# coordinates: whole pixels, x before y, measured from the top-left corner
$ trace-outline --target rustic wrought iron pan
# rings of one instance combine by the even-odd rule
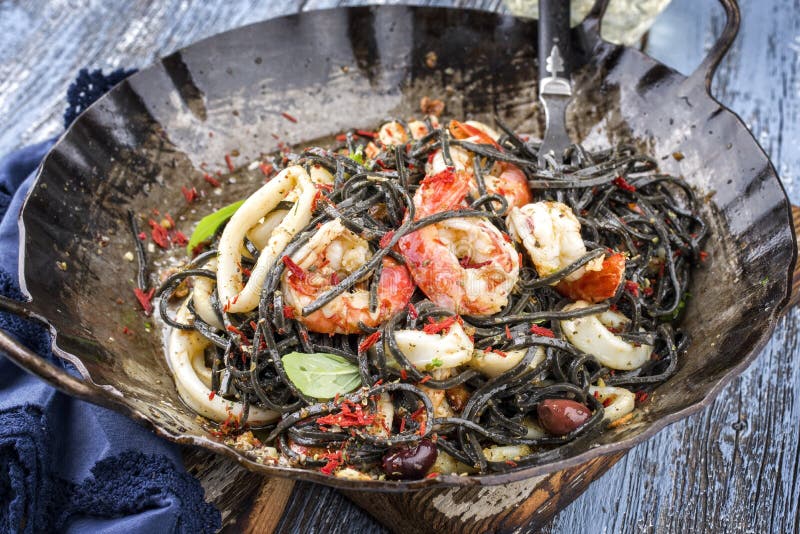
[[[203,214],[187,207],[180,187],[202,182],[201,163],[222,167],[225,155],[238,152],[238,163],[277,149],[275,134],[287,143],[302,144],[353,127],[376,127],[386,116],[414,116],[421,95],[445,99],[449,116],[490,120],[495,113],[519,130],[541,135],[542,115],[537,103],[536,23],[478,11],[397,6],[341,9],[304,13],[254,24],[201,41],[169,56],[123,82],[83,114],[47,155],[21,215],[21,286],[31,300],[22,311],[47,322],[55,336],[55,352],[75,365],[83,379],[68,375],[2,334],[0,344],[13,361],[69,393],[140,420],[163,437],[226,454],[254,471],[362,490],[402,490],[433,486],[501,484],[553,471],[638,444],[668,424],[702,408],[752,361],[767,340],[788,297],[796,250],[789,204],[772,164],[741,121],[709,95],[710,79],[738,30],[739,12],[734,0],[720,0],[728,16],[724,31],[696,72],[686,77],[635,50],[606,43],[598,35],[604,5],[599,5],[573,33],[575,99],[568,113],[571,137],[595,146],[632,141],[659,159],[664,171],[682,175],[708,198],[704,213],[711,222],[710,265],[696,275],[684,327],[695,340],[672,379],[660,386],[633,423],[604,433],[588,446],[567,452],[557,461],[511,473],[405,482],[357,482],[331,478],[312,471],[259,465],[209,436],[178,397],[162,353],[162,334],[157,327],[146,331],[131,294],[136,265],[120,259],[132,246],[126,224],[126,210],[171,212],[185,231]],[[227,184],[222,191],[232,200],[240,198],[251,185]],[[283,111],[298,118],[296,124],[283,118]],[[685,155],[681,162],[670,156],[675,151]],[[65,271],[56,267],[57,260],[68,263]],[[135,335],[120,333],[126,325]],[[101,237],[110,238],[101,250]]]

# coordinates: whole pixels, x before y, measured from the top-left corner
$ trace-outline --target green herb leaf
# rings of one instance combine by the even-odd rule
[[[212,213],[201,219],[195,228],[191,236],[187,245],[187,253],[191,255],[195,247],[212,237],[220,226],[233,216],[245,200],[241,200],[224,207]]]
[[[348,157],[360,165],[364,165],[365,159],[363,149],[360,145],[354,153],[349,155]]]
[[[325,399],[334,398],[336,394],[346,394],[359,387],[361,383],[358,367],[341,356],[327,353],[309,353],[292,352],[282,356],[282,362],[287,375],[294,385],[304,394],[319,399]]]
[[[440,358],[436,357],[434,357],[431,361],[426,367],[426,370],[433,370],[442,367],[443,363],[444,363]]]

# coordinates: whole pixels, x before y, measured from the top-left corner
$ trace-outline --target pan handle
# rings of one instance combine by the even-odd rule
[[[726,23],[721,35],[717,39],[701,63],[689,77],[690,83],[702,83],[708,93],[710,94],[711,84],[717,68],[722,59],[727,52],[737,36],[740,24],[740,11],[737,0],[718,0],[724,9],[726,14]]]
[[[737,0],[718,0],[726,12],[726,23],[724,29],[703,60],[693,73],[688,77],[689,85],[694,86],[701,84],[710,93],[711,83],[718,66],[737,36],[740,24],[740,12]],[[592,8],[581,24],[586,34],[591,36],[599,42],[600,38],[602,19],[611,0],[596,0]]]
[[[0,353],[25,371],[43,380],[55,388],[65,393],[94,404],[113,409],[117,404],[109,394],[110,392],[91,382],[79,379],[41,356],[28,349],[6,332],[0,329]],[[26,319],[41,322],[39,318],[21,302],[0,295],[0,310],[12,313]]]

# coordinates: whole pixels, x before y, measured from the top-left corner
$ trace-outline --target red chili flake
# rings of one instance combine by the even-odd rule
[[[450,328],[457,322],[461,323],[462,321],[458,315],[454,315],[445,318],[438,322],[436,322],[433,318],[429,318],[429,324],[424,325],[423,332],[427,334],[437,334]]]
[[[302,338],[304,342],[308,342],[309,340],[309,336],[307,331],[305,330],[301,330],[300,333]]]
[[[435,472],[431,472],[424,477],[427,479],[436,478],[441,473]]]
[[[372,387],[376,387],[380,386],[384,381],[382,377],[381,379],[380,379],[374,383]]]
[[[518,464],[512,460],[506,460],[505,463],[510,466],[513,467],[517,467]]]
[[[400,375],[402,380],[407,380],[408,376],[406,369],[401,369],[400,371]]]
[[[614,179],[612,183],[618,187],[624,190],[632,192],[637,190],[636,188],[625,180],[625,177],[619,176]]]
[[[611,304],[610,303],[609,308],[612,311],[616,311],[618,310],[618,306],[615,304]]]
[[[376,331],[368,336],[359,344],[358,349],[358,353],[364,353],[380,339],[381,335],[381,331]]]
[[[413,304],[414,303],[409,303],[408,306],[408,312],[409,316],[413,319],[417,319],[419,316],[418,312]]]
[[[401,417],[399,428],[399,433],[403,433],[405,429],[406,423],[406,419],[404,416],[402,419]]]
[[[416,411],[411,414],[411,419],[416,421],[425,411],[425,407],[426,406],[422,405]]]
[[[167,249],[169,246],[169,240],[167,231],[160,225],[156,222],[150,218],[149,223],[152,230],[151,235],[152,240],[160,247],[163,249]]]
[[[642,403],[646,401],[648,399],[649,395],[648,393],[642,390],[635,392],[635,399],[637,403]]]
[[[345,399],[341,405],[341,411],[335,414],[331,414],[318,418],[316,421],[318,425],[325,425],[329,426],[336,425],[342,428],[355,427],[362,427],[372,425],[375,421],[375,415],[364,411],[362,405]]]
[[[203,177],[205,181],[215,188],[221,187],[221,182],[211,176],[210,174],[206,173]]]
[[[611,405],[613,401],[613,399],[609,397],[602,401],[602,403],[603,407],[607,407]]]
[[[252,273],[252,271],[246,267],[242,266],[241,268],[242,274],[249,277]]]
[[[699,253],[699,257],[701,261],[706,261],[709,255],[706,251],[700,251]]]
[[[333,453],[327,453],[322,457],[328,461],[324,466],[320,468],[320,472],[327,475],[332,475],[335,470],[342,464],[342,451],[336,451]]]
[[[639,284],[633,281],[627,280],[625,282],[625,289],[635,297],[639,296]]]
[[[251,320],[249,323],[254,332],[257,330],[257,324],[255,321]]]
[[[512,239],[511,239],[510,235],[505,232],[503,232],[501,233],[505,241],[509,243],[512,243]]]
[[[145,241],[147,237],[145,232],[140,232],[138,235],[138,239],[142,241]]]
[[[299,281],[305,281],[307,276],[305,271],[298,265],[287,256],[283,256],[281,260],[284,264]]]
[[[197,191],[195,187],[189,188],[182,186],[181,191],[187,203],[190,204],[194,202],[199,196]]]
[[[232,325],[228,325],[226,329],[228,331],[237,334],[241,339],[243,344],[248,345],[250,344],[250,342],[246,335],[239,329],[236,327]]]
[[[554,332],[550,329],[533,324],[530,329],[530,332],[536,335],[552,338],[555,338]]]
[[[152,288],[146,293],[137,287],[133,291],[136,298],[143,309],[148,316],[153,310],[152,302],[151,302],[155,292],[155,288]]]
[[[216,394],[216,392],[212,390],[209,394],[208,397],[208,398],[210,401],[213,400]]]
[[[484,348],[484,352],[491,352],[497,354],[503,358],[507,357],[507,353],[503,351],[489,347],[485,349]]]
[[[292,306],[288,305],[284,305],[283,308],[282,312],[284,317],[288,319],[293,319],[294,317],[294,309]]]
[[[356,130],[357,135],[369,138],[375,138],[376,136],[377,135],[373,132],[364,130]]]
[[[128,327],[124,327],[122,330],[123,334],[129,335],[133,335],[133,333]]]
[[[160,215],[160,211],[156,208],[153,208],[152,211],[153,215],[158,216]]]
[[[230,155],[226,153],[225,156],[225,161],[228,168],[231,173],[235,170],[235,166],[234,166]]]
[[[597,392],[596,390],[593,394],[593,395],[595,399],[599,399],[600,397],[598,390]]]
[[[272,164],[260,163],[259,168],[264,176],[269,178],[272,174],[274,170],[274,168]]]
[[[510,340],[512,339],[512,335],[510,329],[508,325],[505,325],[505,334],[506,338]]]
[[[341,282],[336,272],[335,271],[331,273],[330,280],[330,284],[333,286],[337,285]]]
[[[432,376],[430,375],[426,375],[417,383],[422,384],[424,384],[432,379]]]
[[[286,112],[282,112],[281,115],[286,119],[293,123],[297,123],[299,121],[295,117]]]
[[[172,241],[175,243],[180,246],[184,246],[188,244],[188,239],[183,232],[179,231],[175,231],[172,236]]]
[[[646,296],[651,296],[654,294],[654,290],[653,287],[647,287],[642,289],[642,293]]]
[[[382,248],[386,248],[393,238],[395,234],[394,230],[390,230],[384,234],[380,240],[379,245]]]

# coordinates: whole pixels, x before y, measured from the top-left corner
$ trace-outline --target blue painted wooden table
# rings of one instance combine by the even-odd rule
[[[800,532],[800,341],[797,328],[798,312],[793,310],[781,321],[770,343],[752,367],[727,387],[709,409],[675,424],[636,448],[553,520],[548,532]],[[364,3],[332,0],[229,0],[221,3],[196,0],[163,0],[148,2],[77,0],[0,1],[0,154],[59,132],[66,88],[82,66],[105,69],[142,65],[201,38],[251,22],[295,11]],[[742,4],[742,27],[738,38],[719,70],[712,89],[719,100],[741,116],[770,155],[795,205],[800,203],[800,182],[794,178],[800,166],[800,125],[800,7],[797,0],[749,0]],[[694,68],[725,22],[721,9],[711,0],[675,0],[653,25],[645,51],[685,74]],[[296,485],[277,528],[282,531],[323,532],[377,532],[384,528],[334,490],[302,483]],[[415,3],[506,10],[499,0]]]

